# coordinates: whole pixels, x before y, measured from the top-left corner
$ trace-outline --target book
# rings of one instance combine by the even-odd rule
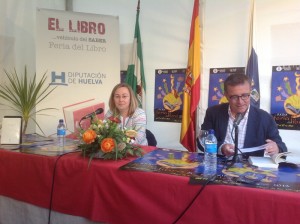
[[[55,138],[51,141],[39,142],[35,142],[35,144],[33,145],[22,145],[20,149],[20,152],[25,153],[42,155],[49,156],[56,156],[60,155],[77,151],[79,151],[78,147],[79,143],[79,140],[77,140],[65,138],[64,146],[62,150],[60,146],[58,146],[57,138]]]
[[[285,152],[281,153],[275,154],[271,156],[259,157],[253,156],[249,156],[248,161],[250,164],[258,167],[271,168],[278,168],[279,164],[279,163],[286,162],[286,156],[291,152]]]
[[[99,102],[94,99],[89,99],[89,100],[78,102],[74,104],[68,105],[63,107],[63,111],[67,130],[74,134],[78,133],[79,128],[87,129],[89,127],[90,123],[90,119],[81,119],[85,116],[96,111],[97,109],[102,108],[104,112],[104,110],[105,106],[103,102]],[[96,115],[98,119],[102,119],[104,118],[104,114],[103,112],[97,115]]]
[[[22,138],[22,144],[25,144],[37,142],[42,142],[53,141],[53,138],[44,136],[36,133],[32,133],[30,134],[24,134]]]

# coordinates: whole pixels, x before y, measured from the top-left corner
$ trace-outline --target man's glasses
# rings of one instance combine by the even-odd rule
[[[239,98],[243,100],[245,100],[249,99],[250,95],[251,94],[246,93],[248,94],[243,94],[239,96],[237,95],[230,96],[229,99],[233,101],[238,101],[239,99]]]

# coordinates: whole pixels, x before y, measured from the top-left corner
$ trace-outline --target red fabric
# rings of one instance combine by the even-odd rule
[[[185,134],[181,140],[181,144],[187,149],[191,152],[195,152],[197,151],[196,142],[196,123],[195,125],[196,119],[196,111],[194,111],[190,116],[190,121],[187,130]]]
[[[299,223],[300,213],[300,194],[298,193],[279,191],[268,190],[252,188],[240,187],[221,185],[209,185],[202,193],[191,208],[187,212],[178,223],[182,224],[185,223],[196,223],[197,218],[203,223],[224,223],[228,224],[245,223],[270,223],[274,224],[293,223]]]
[[[51,187],[54,167],[57,157],[51,157],[29,154],[25,154],[17,152],[11,151],[0,150],[0,195],[7,196],[19,200],[27,202],[38,206],[45,207],[49,207],[51,192]]]
[[[112,223],[173,223],[190,202],[202,186],[188,184],[189,179],[185,177],[149,172],[131,171],[120,170],[119,167],[135,159],[131,158],[118,161],[93,160],[88,169],[88,158],[83,158],[79,153],[63,155],[57,163],[53,199],[53,210],[73,215],[85,217],[94,221]],[[200,195],[195,202],[178,223],[276,223],[298,223],[300,216],[300,193],[220,185],[208,185]],[[55,162],[58,157],[49,157],[4,151],[0,150],[0,194],[47,208],[49,204],[52,176]],[[149,152],[154,147],[146,147]]]

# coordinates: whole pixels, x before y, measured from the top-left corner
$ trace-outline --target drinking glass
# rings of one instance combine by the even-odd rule
[[[208,130],[201,130],[200,129],[199,134],[197,139],[198,141],[201,145],[204,150],[205,150],[205,140],[208,135],[209,131],[208,133]]]

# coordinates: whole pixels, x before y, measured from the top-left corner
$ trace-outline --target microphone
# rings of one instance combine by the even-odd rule
[[[81,118],[81,120],[87,119],[93,117],[91,116],[95,116],[95,115],[103,113],[103,108],[98,108],[97,110],[93,112],[88,114]]]
[[[233,127],[237,127],[241,121],[244,117],[244,113],[238,113],[237,112],[236,117],[233,123]]]

